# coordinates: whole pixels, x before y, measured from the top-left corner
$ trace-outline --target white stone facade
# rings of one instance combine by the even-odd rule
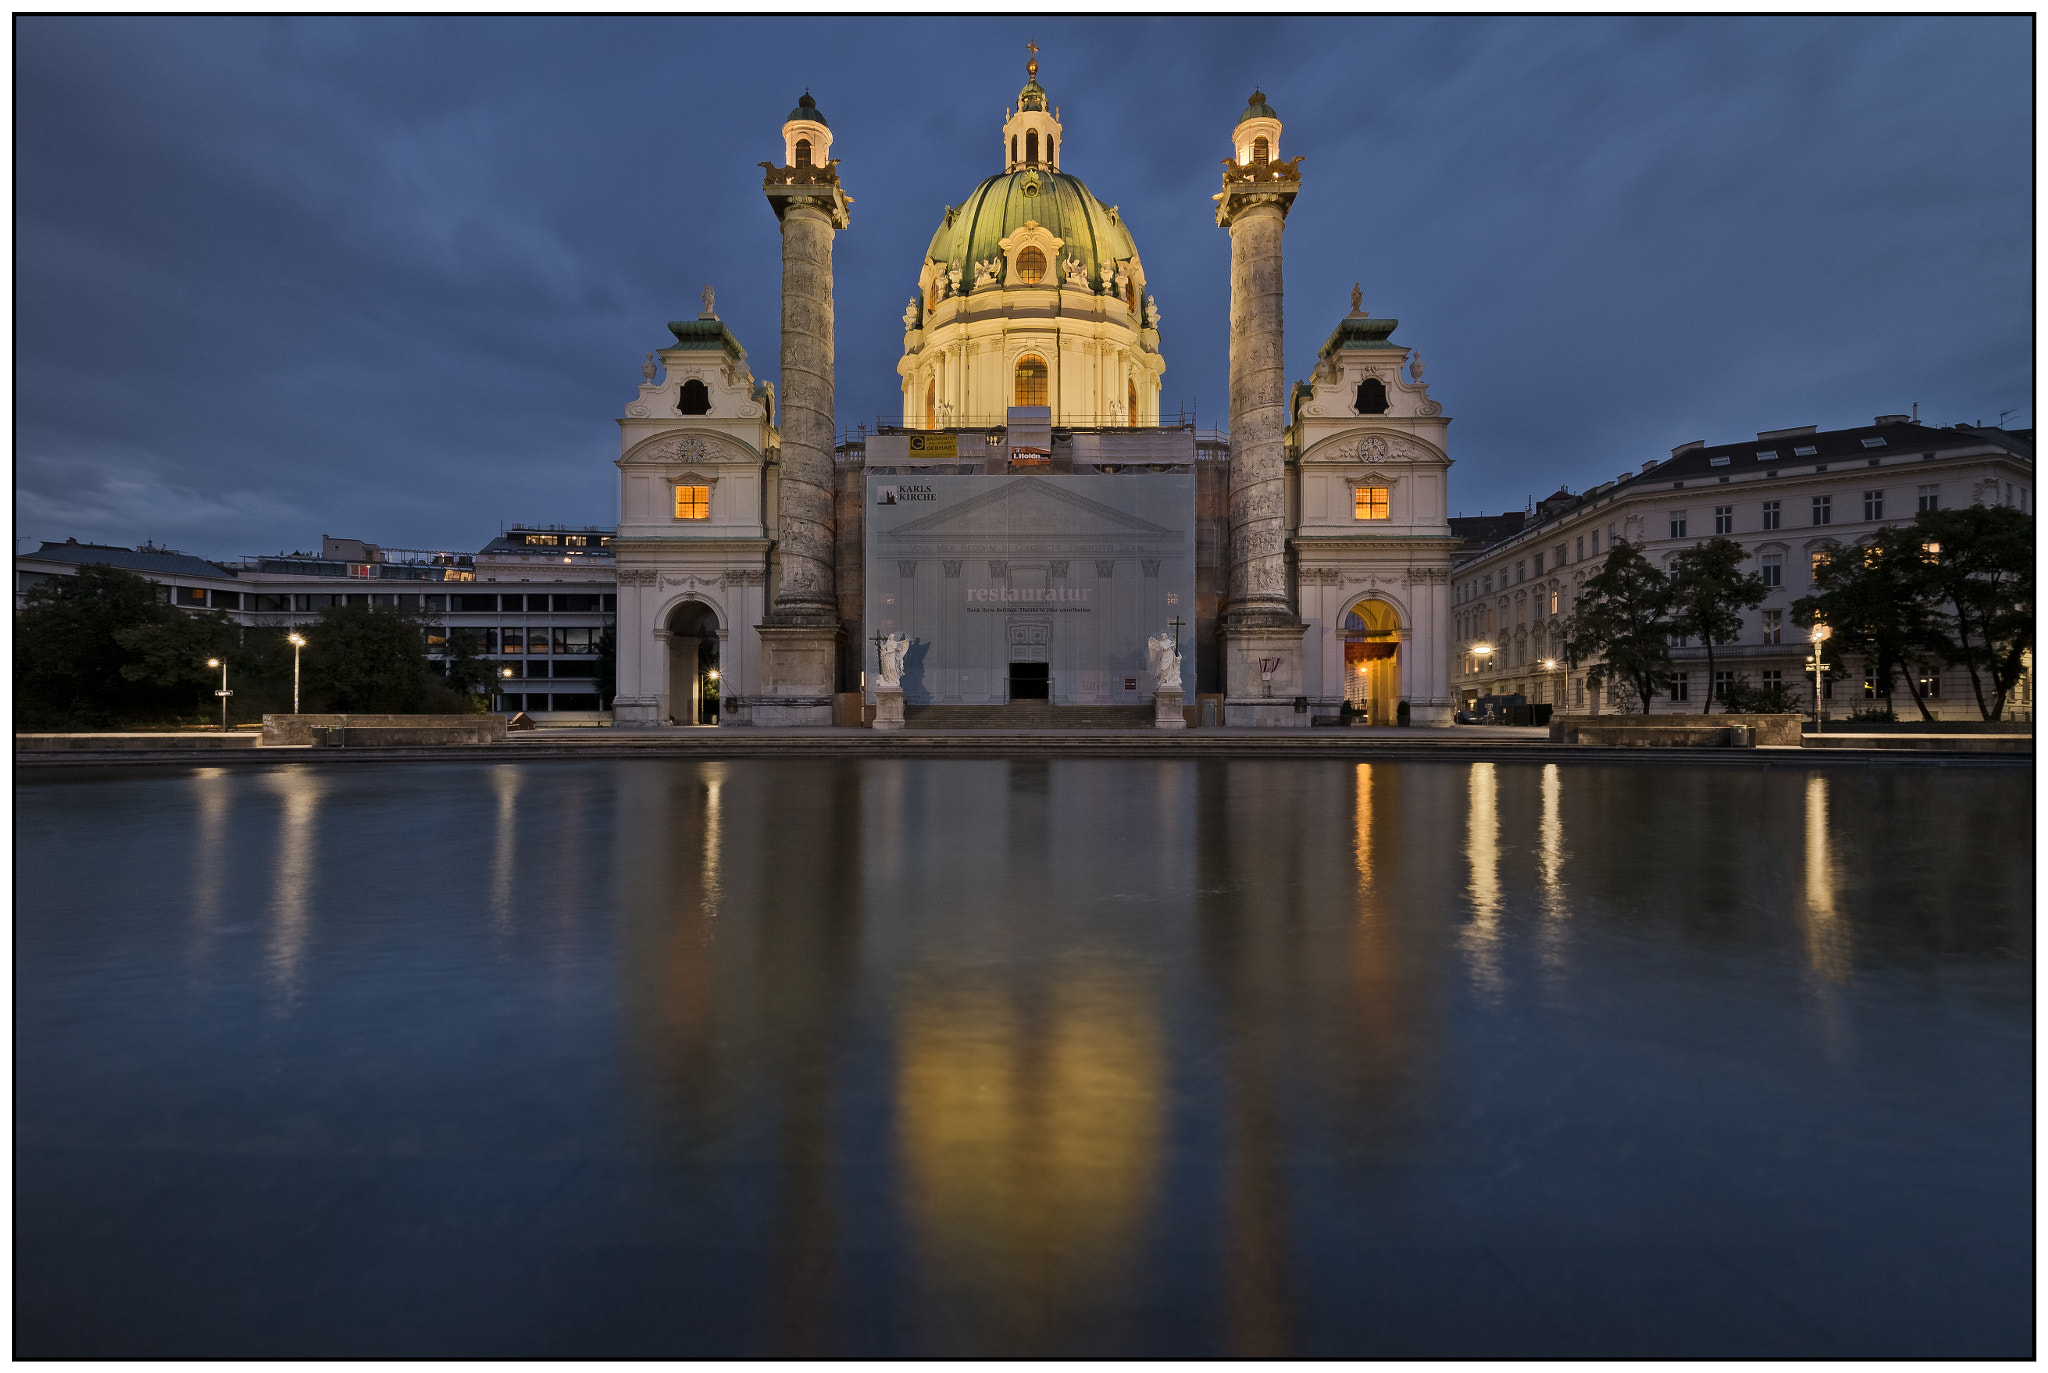
[[[1346,699],[1372,724],[1397,724],[1400,702],[1407,702],[1412,726],[1451,724],[1453,701],[1447,659],[1451,562],[1456,543],[1447,524],[1448,420],[1422,380],[1420,358],[1388,339],[1397,323],[1354,312],[1330,335],[1310,381],[1294,390],[1290,436],[1290,542],[1300,617],[1311,626],[1304,641],[1303,686],[1317,714],[1336,711]]]
[[[745,708],[731,710],[730,702],[758,692],[762,666],[757,629],[768,609],[770,555],[778,506],[774,466],[780,439],[773,420],[774,389],[753,379],[743,351],[714,314],[671,325],[679,346],[660,352],[665,377],[643,384],[620,423],[621,523],[612,545],[618,565],[617,678],[614,719],[621,728],[707,723],[697,649],[705,638],[715,638],[721,723],[746,723]],[[681,413],[699,404],[697,386],[709,403],[706,414]],[[701,517],[694,493],[704,493]]]

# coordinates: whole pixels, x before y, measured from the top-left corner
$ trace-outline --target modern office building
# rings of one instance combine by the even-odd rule
[[[16,608],[30,587],[54,577],[74,575],[80,565],[101,563],[137,573],[157,585],[164,602],[195,611],[219,611],[240,624],[310,628],[325,607],[380,605],[420,612],[428,623],[429,655],[439,661],[450,633],[476,634],[502,683],[491,705],[499,711],[525,711],[550,723],[594,723],[608,719],[609,702],[600,700],[597,675],[600,637],[613,623],[617,604],[610,528],[513,525],[476,553],[392,548],[353,539],[323,537],[320,551],[255,555],[232,561],[212,561],[166,549],[49,542],[16,559]]]

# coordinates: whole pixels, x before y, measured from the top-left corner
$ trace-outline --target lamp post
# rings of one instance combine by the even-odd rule
[[[288,636],[288,641],[294,649],[293,715],[300,713],[300,652],[308,641],[295,631]]]
[[[1814,673],[1815,687],[1815,725],[1817,734],[1824,733],[1824,719],[1821,706],[1822,674],[1828,666],[1821,659],[1821,645],[1831,637],[1831,628],[1823,623],[1815,623],[1810,632],[1810,641],[1812,645],[1812,656],[1809,663]]]
[[[1483,676],[1487,668],[1487,659],[1494,651],[1491,644],[1482,641],[1472,644],[1469,651],[1478,660],[1477,673]],[[1490,685],[1482,681],[1479,692],[1475,694],[1475,715],[1477,715],[1478,696],[1492,696]]]
[[[222,686],[215,694],[220,699],[222,724],[221,728],[224,733],[228,732],[228,698],[233,694],[227,687],[227,665],[224,659],[212,658],[207,660],[207,667],[220,667]]]

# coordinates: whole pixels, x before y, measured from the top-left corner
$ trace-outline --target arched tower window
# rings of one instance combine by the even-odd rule
[[[1048,134],[1046,144],[1046,158],[1048,165],[1057,171],[1056,148],[1056,140]]]
[[[1127,426],[1135,427],[1139,424],[1138,405],[1138,399],[1134,379],[1127,379]]]
[[[1266,165],[1269,161],[1270,150],[1268,141],[1264,136],[1256,137],[1253,144],[1252,159],[1253,165],[1258,166]]]
[[[1366,378],[1360,384],[1357,390],[1354,409],[1356,413],[1363,415],[1387,413],[1388,399],[1384,384],[1378,378]]]
[[[936,429],[936,383],[935,378],[928,381],[925,396],[925,429]]]
[[[1026,355],[1017,361],[1015,373],[1015,405],[1021,407],[1039,407],[1048,405],[1048,369],[1043,359],[1033,355]]]
[[[1018,162],[1018,141],[1017,136],[1013,134],[1010,141],[1010,160],[1013,167]]]
[[[1042,280],[1046,271],[1046,260],[1041,250],[1034,246],[1027,246],[1017,255],[1016,268],[1019,279],[1026,284],[1036,284]]]
[[[812,166],[812,155],[811,144],[808,139],[797,139],[795,146],[795,161],[794,165],[798,168],[806,168]]]
[[[1027,130],[1025,134],[1025,160],[1028,165],[1036,165],[1038,158],[1038,135],[1036,130]]]
[[[680,389],[678,408],[678,413],[685,415],[707,415],[711,407],[707,388],[701,380],[692,378],[684,382]]]

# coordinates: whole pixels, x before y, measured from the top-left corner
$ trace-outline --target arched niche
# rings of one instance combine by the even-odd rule
[[[668,681],[666,723],[685,726],[718,724],[719,676],[721,624],[716,608],[701,600],[688,597],[672,607],[662,620],[668,651]]]
[[[1353,603],[1342,616],[1339,631],[1343,646],[1344,696],[1363,723],[1378,726],[1396,725],[1400,692],[1403,615],[1399,607],[1377,596],[1369,595]]]

